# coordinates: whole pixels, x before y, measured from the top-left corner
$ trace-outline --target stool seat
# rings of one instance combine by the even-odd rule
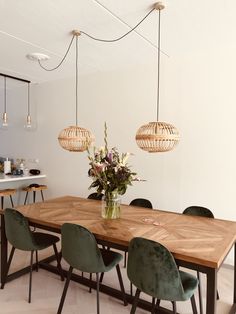
[[[23,190],[24,191],[28,192],[35,191],[40,191],[45,190],[47,189],[47,185],[40,185],[36,187],[34,186],[31,187],[31,186],[24,187]]]
[[[10,196],[11,206],[14,207],[12,196],[13,195],[16,193],[16,189],[2,189],[4,190],[0,190],[1,205],[1,209],[5,208],[4,207],[4,197]]]
[[[33,192],[33,203],[35,203],[36,199],[36,192],[39,191],[40,191],[41,195],[42,201],[44,201],[43,190],[47,190],[47,185],[40,185],[36,184],[32,184],[26,187],[22,188],[22,190],[26,192],[26,194],[24,204],[25,205],[27,201],[28,195],[29,192]]]
[[[10,196],[16,193],[16,189],[2,189],[4,190],[0,190],[0,197],[5,196]]]

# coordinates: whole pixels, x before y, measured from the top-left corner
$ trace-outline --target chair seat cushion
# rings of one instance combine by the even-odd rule
[[[103,259],[105,267],[105,272],[108,271],[118,264],[122,259],[123,257],[120,253],[108,250],[100,249]]]
[[[188,300],[193,295],[196,288],[198,284],[198,279],[194,276],[188,273],[181,271],[179,271],[182,283],[182,285],[184,290],[183,301],[186,300]]]
[[[60,240],[59,237],[47,233],[33,232],[32,234],[35,244],[35,250],[41,250],[51,246],[52,245]]]

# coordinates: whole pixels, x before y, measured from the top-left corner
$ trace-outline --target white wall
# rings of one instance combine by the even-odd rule
[[[135,134],[139,126],[155,119],[156,93],[156,72],[152,64],[109,73],[100,73],[80,78],[79,89],[79,124],[91,130],[96,138],[96,146],[103,145],[103,130],[104,120],[108,125],[109,147],[117,146],[120,151],[134,153],[130,160],[133,169],[147,182],[134,183],[123,197],[123,203],[129,203],[134,197],[144,197],[150,199],[155,207],[180,212],[186,207],[193,204],[205,206],[211,209],[217,218],[236,220],[235,207],[236,149],[234,143],[234,126],[236,112],[235,77],[236,62],[234,56],[235,51],[229,51],[226,58],[222,52],[203,51],[199,54],[174,58],[163,58],[162,73],[160,119],[174,124],[179,129],[181,136],[180,144],[174,151],[167,153],[151,154],[141,151],[135,143]],[[35,158],[39,158],[41,170],[47,175],[48,192],[47,197],[66,195],[78,195],[86,197],[89,193],[88,187],[91,182],[87,176],[88,164],[86,153],[72,153],[62,150],[56,140],[60,130],[69,125],[74,124],[74,79],[34,85],[32,106],[37,109],[37,131],[30,133],[25,132],[18,122],[22,115],[21,105],[9,106],[9,115],[14,112],[14,125],[6,132],[0,131],[0,156]]]

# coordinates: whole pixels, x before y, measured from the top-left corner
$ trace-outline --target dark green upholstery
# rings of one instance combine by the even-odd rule
[[[147,199],[139,198],[137,198],[133,200],[130,203],[131,206],[136,206],[141,207],[150,208],[152,209],[153,207],[151,202]]]
[[[102,197],[105,195],[101,194],[103,193],[99,194],[95,192],[95,193],[90,194],[87,198],[89,199],[98,200],[102,200]]]
[[[140,291],[152,296],[152,309],[151,313],[157,313],[161,300],[166,300],[171,301],[173,308],[173,313],[177,314],[176,305],[176,301],[183,301],[191,299],[193,314],[197,314],[197,310],[195,301],[194,292],[198,284],[197,278],[185,272],[179,271],[172,254],[161,244],[144,238],[137,237],[131,240],[129,246],[129,254],[127,271],[128,277],[133,284],[137,287],[130,314],[135,314],[136,308],[138,303]]]
[[[198,279],[189,274],[179,271],[172,255],[164,246],[156,242],[142,238],[135,238],[130,241],[129,250],[127,272],[130,281],[141,291],[151,296],[160,300],[179,301],[184,301],[191,298],[198,284]]]
[[[58,237],[50,234],[35,232],[31,232],[29,226],[28,221],[21,213],[14,209],[7,208],[4,215],[5,221],[5,226],[6,236],[11,245],[17,249],[28,251],[36,251],[44,249],[50,246],[59,241]]]
[[[99,249],[95,238],[93,234],[88,230],[80,225],[65,223],[62,227],[62,256],[72,267],[84,272],[94,273],[98,273],[107,272],[117,264],[119,263],[122,258],[121,254],[111,251],[101,250]],[[104,254],[104,260],[102,259]]]
[[[183,214],[188,215],[195,216],[199,216],[209,218],[214,218],[214,216],[212,212],[207,208],[200,206],[189,206],[191,207],[187,207],[183,212]],[[199,292],[199,304],[200,314],[203,314],[204,311],[203,310],[202,293],[200,275],[200,274],[197,270],[197,275],[199,282],[198,288]],[[217,290],[217,299],[219,299],[219,295]]]
[[[90,279],[92,279],[92,273],[96,273],[97,291],[97,314],[99,314],[99,285],[101,280],[104,273],[110,270],[114,267],[116,268],[121,290],[123,297],[124,305],[127,305],[122,277],[120,272],[119,263],[122,259],[122,255],[116,252],[114,252],[108,249],[99,249],[98,245],[94,236],[90,231],[82,226],[76,224],[67,223],[63,224],[61,229],[62,239],[62,256],[67,262],[70,266],[67,278],[62,295],[60,303],[58,309],[57,314],[60,314],[62,311],[67,291],[72,274],[73,268],[77,269],[81,271],[90,273]],[[102,274],[100,278],[99,277],[100,272]]]
[[[33,267],[33,258],[34,252],[36,255],[36,270],[38,270],[39,263],[38,262],[38,251],[50,247],[48,246],[53,246],[54,251],[57,262],[58,272],[61,276],[61,280],[64,280],[64,278],[60,263],[60,258],[57,249],[56,244],[59,240],[59,237],[49,234],[36,232],[32,232],[29,227],[28,219],[21,214],[21,213],[14,209],[6,208],[4,213],[5,229],[7,240],[11,243],[12,247],[7,264],[6,270],[3,276],[2,284],[1,285],[1,289],[4,289],[8,274],[15,250],[15,249],[19,249],[25,251],[31,251],[30,266],[29,287],[29,291],[28,302],[31,302],[32,273]]]
[[[191,207],[187,207],[183,212],[183,214],[195,216],[199,216],[211,218],[214,218],[214,216],[212,212],[207,208],[199,206],[189,206]]]
[[[141,198],[137,198],[133,200],[132,200],[129,205],[133,206],[149,208],[151,209],[153,208],[152,203],[147,199]],[[127,251],[125,251],[124,267],[126,267],[127,261]],[[131,285],[131,295],[132,293],[132,283]]]

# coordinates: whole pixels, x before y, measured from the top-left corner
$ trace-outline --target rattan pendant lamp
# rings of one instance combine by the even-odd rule
[[[82,152],[86,150],[91,144],[94,140],[94,137],[89,130],[86,129],[79,126],[78,125],[78,38],[81,34],[79,30],[74,30],[73,32],[73,36],[75,36],[76,40],[76,77],[75,88],[76,94],[75,92],[76,100],[76,121],[75,126],[70,126],[64,129],[59,133],[58,140],[62,148],[71,152]]]
[[[156,2],[155,8],[158,12],[158,46],[157,59],[158,63],[157,80],[157,121],[153,122],[149,122],[149,123],[141,126],[138,130],[136,134],[136,142],[139,147],[143,150],[151,153],[158,152],[164,152],[172,150],[176,146],[179,141],[179,133],[177,129],[171,124],[164,122],[159,122],[159,113],[160,91],[160,39],[161,17],[161,11],[165,6],[160,2]]]

